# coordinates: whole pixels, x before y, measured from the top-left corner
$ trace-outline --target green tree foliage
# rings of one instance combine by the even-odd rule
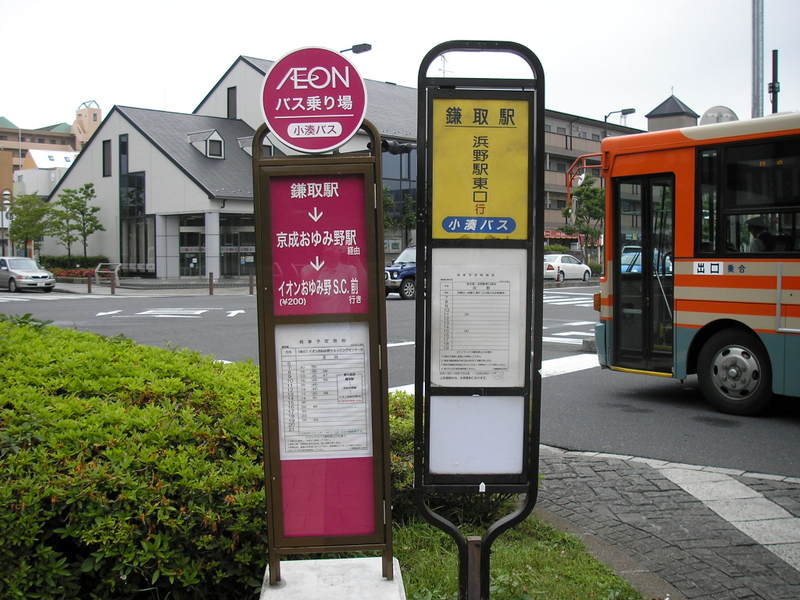
[[[414,195],[408,192],[403,193],[401,205],[396,202],[389,188],[384,188],[383,202],[384,212],[384,227],[387,229],[398,229],[403,231],[403,241],[406,245],[409,241],[410,233],[416,226],[416,199]]]
[[[48,223],[48,233],[57,238],[62,245],[67,249],[67,254],[71,257],[71,244],[77,241],[82,241],[84,259],[87,257],[87,239],[93,232],[106,230],[96,215],[101,210],[99,206],[90,205],[97,197],[92,183],[88,183],[77,189],[65,189],[54,204],[50,212]]]
[[[16,196],[11,202],[8,212],[10,221],[9,228],[9,236],[17,246],[27,246],[28,242],[33,242],[37,250],[44,235],[48,233],[48,215],[51,207],[35,194]]]
[[[596,178],[589,176],[572,192],[572,208],[565,209],[565,216],[573,217],[572,222],[559,229],[569,234],[582,234],[584,238],[583,251],[586,257],[588,248],[593,248],[597,246],[604,229],[605,212],[604,199],[604,189],[595,186]]]

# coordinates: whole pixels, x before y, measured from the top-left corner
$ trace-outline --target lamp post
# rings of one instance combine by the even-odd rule
[[[627,116],[627,115],[635,113],[635,108],[623,108],[625,109],[616,110],[612,111],[605,115],[604,120],[604,125],[603,138],[607,137],[607,120],[610,115],[619,113],[623,116]]]
[[[0,245],[0,252],[4,257],[6,254],[8,235],[8,223],[7,210],[10,204],[10,200],[11,194],[10,190],[7,189],[2,191],[2,204],[0,204],[0,230],[3,236]]]
[[[351,51],[355,54],[360,54],[371,50],[372,48],[371,44],[367,43],[362,43],[360,44],[356,44],[347,49],[340,50],[340,53]]]

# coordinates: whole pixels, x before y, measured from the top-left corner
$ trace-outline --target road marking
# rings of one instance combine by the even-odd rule
[[[542,361],[542,367],[540,371],[542,378],[566,374],[580,371],[600,366],[599,365],[597,354],[587,354],[581,354],[573,355]]]
[[[415,345],[415,341],[406,341],[404,342],[399,342],[389,343],[387,344],[387,348],[406,346],[411,346]]]
[[[244,314],[245,312],[244,310],[238,309],[239,310],[234,310],[228,311],[226,316],[229,317],[233,317],[239,314]]]
[[[587,337],[594,336],[594,332],[567,331],[565,332],[561,332],[552,334],[555,336],[585,336]]]
[[[160,308],[156,309],[152,309],[136,313],[137,315],[159,317],[194,317],[199,318],[201,315],[209,310],[204,308],[199,309],[179,308]]]
[[[577,321],[573,322],[565,323],[564,326],[574,327],[590,325],[596,325],[596,321]]]
[[[113,315],[123,311],[120,309],[116,310],[104,312],[100,312],[96,314],[96,316],[100,316]]]
[[[589,307],[593,306],[593,300],[573,299],[552,299],[544,298],[544,303],[551,305],[565,306],[569,305],[585,307]]]
[[[583,340],[578,339],[543,336],[542,339],[543,342],[558,343],[565,344],[578,345],[582,345]]]
[[[26,302],[30,301],[29,299],[25,298],[12,298],[2,297],[1,299],[0,297],[0,302]]]

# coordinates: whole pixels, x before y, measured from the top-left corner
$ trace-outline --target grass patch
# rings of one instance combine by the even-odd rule
[[[195,352],[144,347],[122,337],[108,338],[49,326],[28,316],[0,316],[0,566],[0,598],[151,599],[256,598],[267,561],[267,550],[258,368],[250,363],[221,365]],[[532,519],[503,534],[493,545],[492,600],[538,598],[573,600],[629,600],[640,598],[632,588],[590,557],[578,541]],[[412,501],[413,461],[413,397],[397,393],[390,398],[395,546],[409,599],[457,599],[457,561],[454,544],[447,535],[416,519]],[[499,503],[491,499],[445,498],[443,504],[472,524],[486,509],[498,510]]]
[[[490,593],[492,600],[525,600],[536,599],[559,600],[640,600],[641,596],[633,587],[587,553],[582,543],[572,536],[560,532],[532,517],[501,535],[492,545]],[[455,545],[447,534],[421,522],[412,522],[395,529],[395,553],[401,565],[408,600],[458,600],[458,563]]]

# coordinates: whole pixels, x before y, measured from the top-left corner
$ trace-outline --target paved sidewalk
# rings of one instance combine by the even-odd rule
[[[540,468],[542,479],[537,506],[543,517],[583,538],[595,555],[634,584],[647,600],[654,598],[713,600],[800,599],[800,480],[721,469],[596,453],[571,452],[542,446]]]

